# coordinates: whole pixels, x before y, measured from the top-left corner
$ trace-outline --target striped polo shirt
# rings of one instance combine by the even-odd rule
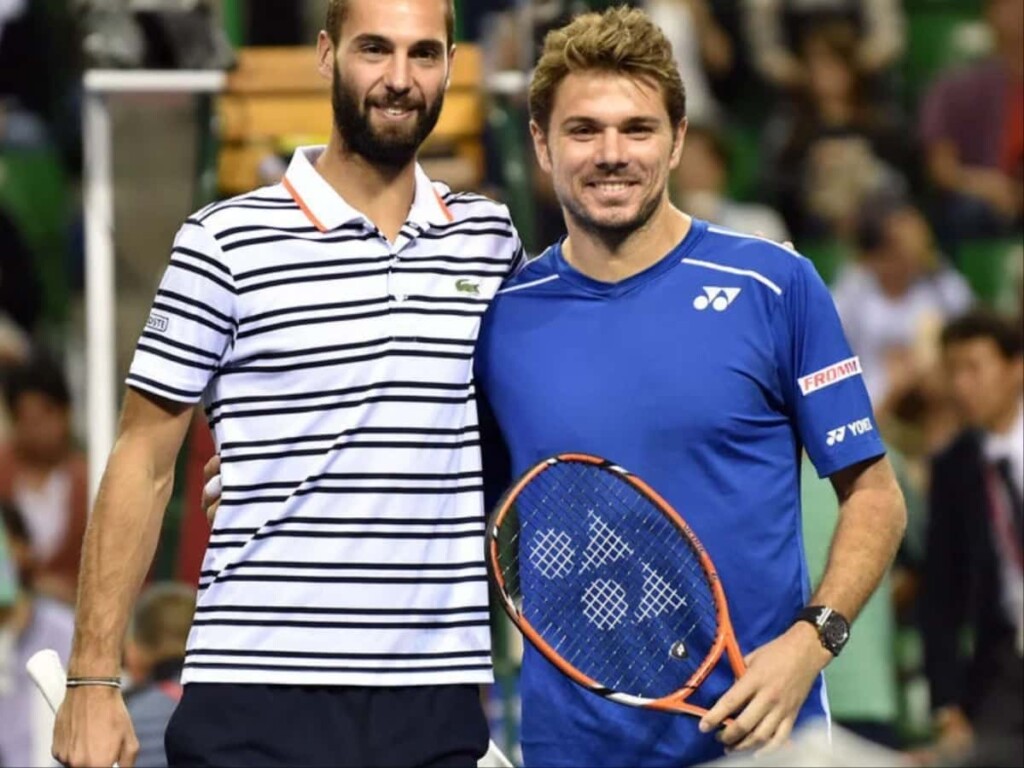
[[[208,206],[187,219],[178,234],[126,382],[135,389],[187,404],[202,401],[222,460],[223,498],[206,553],[182,681],[186,682],[388,686],[490,682],[491,677],[488,597],[483,553],[484,509],[472,359],[481,316],[498,287],[524,256],[506,207],[478,195],[448,192],[417,168],[414,203],[393,244],[366,217],[345,202],[314,168],[320,146],[296,151],[282,183]]]

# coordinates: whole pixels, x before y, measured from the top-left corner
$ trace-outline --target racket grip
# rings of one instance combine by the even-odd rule
[[[489,740],[488,749],[484,756],[477,763],[478,768],[513,768],[513,764],[500,750],[493,740]]]
[[[26,663],[26,671],[55,714],[59,709],[64,699],[66,691],[66,675],[58,654],[52,649],[46,649],[36,652]]]
[[[47,702],[54,714],[56,714],[64,700],[66,692],[66,674],[57,652],[52,649],[46,649],[36,652],[26,663],[26,670],[34,683]],[[119,768],[116,761],[111,768]]]

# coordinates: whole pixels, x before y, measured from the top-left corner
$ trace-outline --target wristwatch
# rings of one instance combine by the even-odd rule
[[[798,615],[797,620],[810,622],[817,631],[822,646],[834,656],[838,656],[848,640],[850,633],[850,625],[847,619],[839,613],[827,606],[806,606]]]

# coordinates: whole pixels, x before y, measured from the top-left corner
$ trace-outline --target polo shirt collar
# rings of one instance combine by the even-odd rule
[[[320,231],[327,232],[349,223],[368,220],[366,216],[343,199],[317,171],[314,164],[324,150],[324,146],[297,147],[285,175],[282,184],[312,224]],[[454,219],[437,190],[418,162],[415,167],[415,189],[413,203],[406,220],[423,229],[443,225]]]

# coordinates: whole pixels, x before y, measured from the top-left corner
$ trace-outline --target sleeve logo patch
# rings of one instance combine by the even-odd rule
[[[799,378],[798,381],[802,394],[806,396],[818,390],[826,388],[849,378],[860,375],[862,371],[859,358],[855,356],[837,363],[815,372]]]
[[[874,431],[874,428],[870,418],[864,418],[828,431],[826,441],[827,446],[832,447],[843,442],[848,436],[856,437]]]
[[[169,325],[169,321],[168,317],[152,311],[146,323],[146,327],[151,330],[158,333],[163,333],[167,331]]]

